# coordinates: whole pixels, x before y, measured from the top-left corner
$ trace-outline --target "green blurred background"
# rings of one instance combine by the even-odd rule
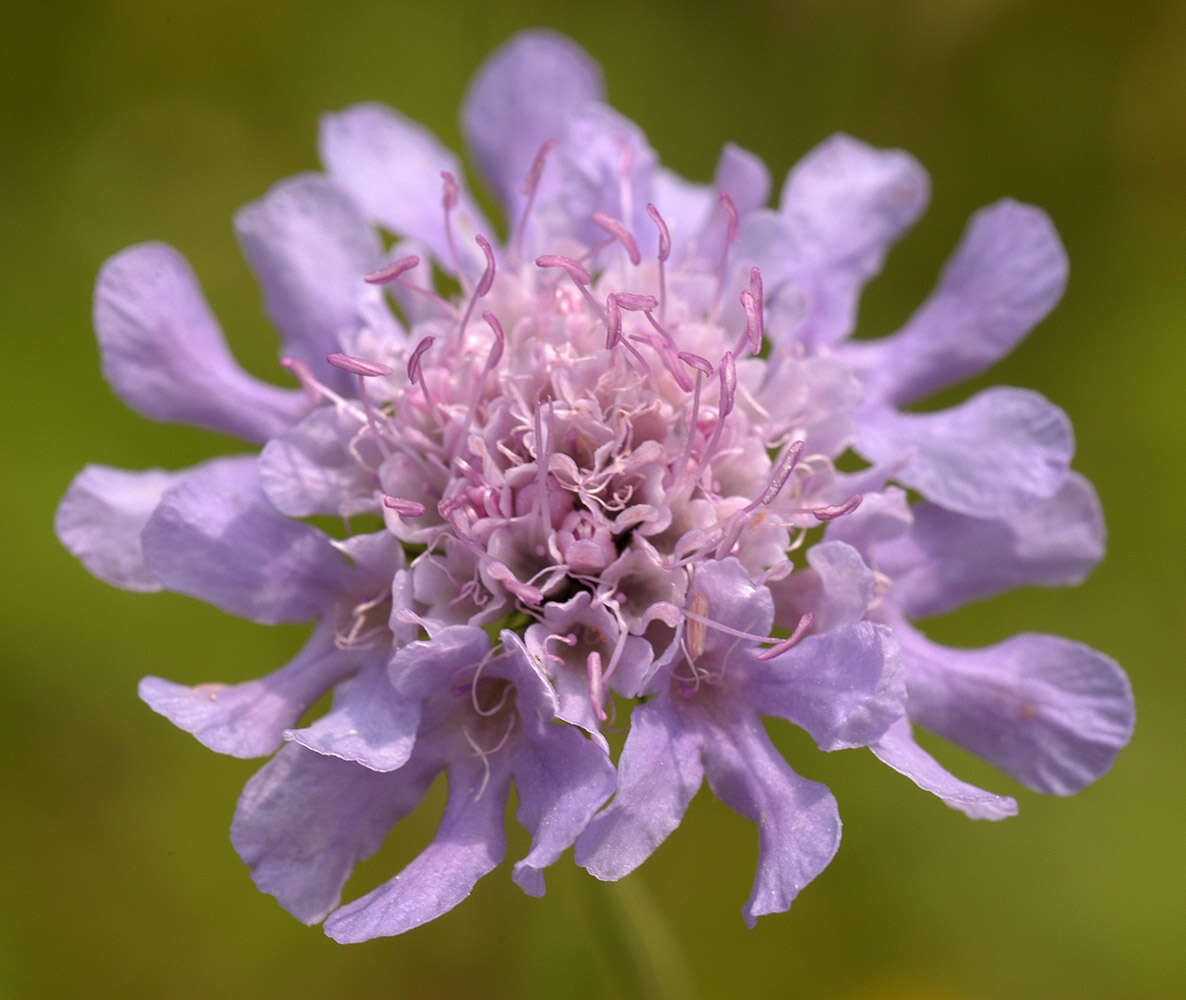
[[[0,991],[4,996],[285,997],[768,996],[865,998],[1178,997],[1186,994],[1186,881],[1182,856],[1184,734],[1182,461],[1186,432],[1186,4],[976,1],[688,3],[525,3],[512,13],[488,3],[235,3],[225,0],[13,4],[7,10],[1,194],[8,380],[5,386],[3,523],[9,526],[4,619],[3,890]],[[668,165],[705,180],[725,139],[757,151],[780,179],[794,159],[834,130],[912,151],[932,172],[933,206],[862,302],[862,334],[892,330],[923,297],[971,211],[1006,193],[1046,207],[1068,246],[1073,271],[1065,301],[1020,350],[969,389],[999,381],[1037,388],[1067,409],[1079,433],[1078,467],[1096,481],[1111,523],[1109,558],[1080,589],[1018,592],[936,621],[928,631],[951,644],[984,644],[1024,628],[1065,634],[1107,650],[1128,668],[1138,697],[1138,733],[1109,776],[1073,800],[1040,798],[947,746],[943,759],[964,776],[1020,798],[1021,816],[1001,824],[974,824],[857,752],[823,756],[784,724],[770,728],[796,768],[834,788],[847,826],[839,856],[788,912],[747,931],[740,916],[756,857],[756,831],[703,793],[678,832],[639,873],[620,885],[600,885],[565,861],[552,870],[545,900],[526,899],[500,868],[452,915],[400,938],[343,948],[293,920],[254,888],[226,838],[236,794],[256,765],[213,755],[139,704],[134,686],[145,672],[189,682],[246,679],[279,665],[301,644],[303,629],[253,627],[183,597],[127,595],[94,581],[52,539],[51,513],[73,474],[88,460],[129,467],[180,466],[239,446],[197,431],[154,425],[129,412],[102,383],[89,319],[91,283],[103,259],[131,242],[163,238],[189,255],[237,353],[253,371],[276,380],[275,341],[230,231],[231,212],[286,174],[314,168],[317,113],[365,98],[391,102],[460,149],[457,109],[471,71],[512,30],[540,23],[571,33],[604,65],[613,102],[642,126]],[[443,801],[440,787],[347,889],[353,896],[398,870],[430,837]]]

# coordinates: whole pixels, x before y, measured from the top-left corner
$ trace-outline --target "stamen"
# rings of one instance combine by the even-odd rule
[[[717,419],[711,438],[700,460],[700,467],[707,471],[709,461],[715,453],[723,431],[725,419],[734,408],[736,384],[736,371],[732,353],[727,351],[722,358],[718,370],[720,385],[720,394]]]
[[[413,385],[419,384],[426,402],[434,416],[439,420],[439,414],[436,403],[431,394],[426,381],[423,377],[421,366],[422,357],[431,347],[435,341],[435,337],[431,335],[425,335],[417,345],[407,363],[407,371],[409,383]]]
[[[796,627],[795,633],[789,639],[777,640],[769,635],[765,636],[737,629],[719,622],[684,607],[681,613],[686,618],[707,628],[711,628],[737,638],[748,639],[758,643],[776,643],[771,649],[781,652],[790,647],[788,643],[798,642],[810,627],[812,620],[811,612],[805,614]],[[756,654],[758,658],[769,659],[762,654],[778,655],[769,650],[763,650]],[[700,642],[700,652],[703,652],[703,638]]]
[[[502,325],[493,313],[487,311],[482,314],[483,320],[487,323],[495,337],[495,343],[488,357],[485,370],[489,371],[496,367],[503,354],[505,342],[505,335]]]
[[[458,344],[462,342],[467,325],[478,300],[486,295],[492,286],[495,275],[495,262],[490,242],[483,236],[479,234],[475,236],[475,241],[483,253],[486,259],[486,266],[478,283],[468,300],[466,308],[459,322],[457,336]]]
[[[586,302],[598,317],[609,326],[609,320],[606,312],[598,302],[594,299],[587,286],[592,283],[592,277],[587,270],[576,261],[568,257],[557,255],[543,255],[536,259],[536,266],[542,268],[549,268],[558,267],[564,270],[580,291]]]
[[[656,309],[658,302],[656,298],[649,295],[633,293],[615,293],[614,297],[621,308],[630,311],[640,311],[645,312]]]
[[[563,268],[578,286],[586,286],[592,283],[592,277],[587,270],[571,258],[559,255],[542,255],[535,260],[536,266],[542,268]]]
[[[718,269],[718,283],[713,305],[714,313],[721,296],[727,276],[728,260],[732,244],[737,241],[739,229],[739,216],[735,205],[731,197],[723,191],[719,196],[719,201],[726,214],[726,238],[722,248]]]
[[[681,351],[678,354],[679,359],[696,370],[702,375],[710,378],[714,371],[712,365],[704,358],[694,353]]]
[[[534,586],[522,583],[505,563],[499,562],[493,562],[488,566],[487,571],[490,577],[501,583],[506,590],[519,599],[529,604],[538,605],[543,601],[543,592]]]
[[[371,284],[385,284],[398,280],[402,275],[418,266],[420,262],[420,258],[414,254],[401,258],[377,270],[364,275],[364,281]]]
[[[549,139],[542,144],[535,157],[521,190],[526,199],[525,203],[516,227],[513,245],[516,257],[521,257],[526,224],[534,203],[548,154],[558,144],[557,140]]]
[[[588,675],[588,681],[589,695],[594,713],[599,722],[603,723],[608,719],[603,707],[604,695],[602,686],[603,678],[600,652],[595,650],[588,653],[586,664]]]
[[[757,313],[757,307],[754,297],[750,291],[744,289],[740,294],[740,301],[746,316],[746,325],[735,349],[739,354],[743,345],[748,345],[751,355],[757,355],[761,349],[761,320]]]
[[[756,659],[765,661],[775,658],[795,646],[806,636],[814,621],[814,616],[811,611],[807,611],[801,617],[791,635],[785,639],[766,649],[756,654]]]
[[[669,259],[671,251],[671,240],[669,230],[663,218],[654,204],[649,202],[646,209],[649,216],[655,224],[659,233],[659,246],[657,258],[660,263],[664,263]]]
[[[280,360],[281,366],[289,370],[297,380],[309,401],[315,405],[320,402],[325,392],[324,388],[317,379],[310,365],[306,362],[300,359],[285,357]]]
[[[619,241],[623,246],[632,264],[636,266],[641,262],[641,256],[635,238],[626,226],[619,220],[599,211],[593,213],[591,218],[594,223]]]
[[[407,373],[410,384],[416,385],[421,376],[421,361],[423,354],[435,343],[435,337],[428,335],[420,340],[409,359],[407,363]]]
[[[339,369],[361,377],[378,377],[392,375],[393,369],[389,366],[380,362],[374,362],[340,353],[335,353],[327,356],[328,363]]]
[[[425,514],[425,506],[417,501],[383,493],[382,502],[385,508],[392,510],[402,517],[417,517]]]
[[[380,428],[377,416],[369,399],[365,383],[366,377],[380,377],[392,375],[393,369],[382,362],[374,362],[343,354],[335,353],[327,356],[328,363],[337,368],[357,376],[359,397],[364,409],[367,422],[376,440],[377,445],[385,457],[390,455],[390,450]]]
[[[450,171],[440,171],[443,183],[442,204],[445,233],[448,249],[462,290],[468,294],[467,281],[462,268],[460,259],[454,239],[451,223],[451,215],[453,210],[459,202],[459,187],[455,178]]]
[[[859,494],[855,494],[840,504],[815,508],[809,511],[820,522],[827,522],[854,511],[860,504],[863,497]]]
[[[483,313],[483,318],[494,334],[495,340],[485,365],[479,377],[464,419],[457,434],[453,438],[451,446],[455,453],[455,459],[460,461],[460,452],[457,446],[464,442],[483,392],[487,375],[498,363],[503,353],[505,336],[501,323],[493,313],[487,311]]]
[[[745,508],[743,512],[748,513],[760,506],[767,506],[772,503],[787,482],[799,460],[805,445],[805,441],[799,439],[790,445],[779,460],[766,487],[761,494]]]

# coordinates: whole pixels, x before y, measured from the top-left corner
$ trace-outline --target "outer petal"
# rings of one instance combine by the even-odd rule
[[[281,745],[283,735],[318,698],[357,667],[357,660],[334,645],[332,623],[323,622],[300,653],[287,665],[259,679],[234,685],[207,683],[189,687],[151,676],[140,680],[139,695],[150,708],[192,735],[210,749],[245,759],[270,754]]]
[[[542,870],[555,862],[585,828],[596,811],[614,792],[617,774],[607,754],[573,728],[526,720],[527,737],[514,751],[512,765],[519,801],[518,820],[533,837],[529,854],[514,865],[513,880],[530,896],[543,896],[545,887]]]
[[[306,728],[286,731],[285,737],[317,753],[355,762],[374,771],[387,772],[403,766],[411,755],[420,718],[419,701],[400,698],[396,693],[388,676],[386,658],[381,649],[377,656],[372,652],[371,661],[356,677],[341,686],[336,693],[332,710]]]
[[[478,166],[507,209],[511,224],[515,224],[522,201],[521,188],[541,145],[551,139],[560,139],[572,110],[587,102],[604,99],[604,82],[598,65],[572,40],[551,31],[536,29],[517,34],[492,54],[474,76],[461,109],[462,128]]]
[[[58,507],[54,522],[55,532],[63,544],[96,577],[115,586],[134,591],[153,592],[164,588],[144,563],[140,539],[141,532],[164,493],[184,475],[160,470],[133,472],[100,465],[88,465],[75,477]]]
[[[261,442],[281,432],[309,407],[300,392],[279,389],[251,377],[238,366],[185,258],[164,243],[134,245],[109,259],[100,271],[95,289],[94,320],[105,376],[122,399],[137,412],[156,420],[191,424]]]
[[[487,775],[480,761],[468,758],[454,762],[449,768],[449,796],[443,819],[431,844],[399,874],[379,888],[337,910],[325,923],[325,932],[340,943],[352,943],[402,933],[446,913],[469,895],[477,881],[500,863],[505,851],[504,813],[510,777],[505,754],[494,757]]]
[[[835,800],[826,787],[797,775],[785,762],[769,740],[756,715],[748,715],[724,725],[712,724],[704,737],[704,769],[713,792],[722,802],[759,826],[759,856],[755,882],[743,912],[747,925],[753,927],[758,916],[787,910],[801,889],[825,868],[838,849],[841,825]]]
[[[261,890],[276,897],[284,908],[308,925],[320,921],[339,903],[342,888],[356,864],[376,852],[390,828],[420,802],[441,765],[418,760],[395,772],[380,773],[290,744],[252,777],[243,790],[231,828],[231,840]]]
[[[1087,480],[1072,472],[1059,492],[1047,500],[1039,501],[1015,517],[992,520],[969,518],[926,502],[913,505],[914,524],[909,535],[873,549],[880,568],[894,579],[893,600],[911,619],[942,613],[963,604],[1022,585],[1037,584],[1052,586],[1079,583],[1104,555],[1105,533],[1102,514],[1094,489]]]
[[[376,267],[382,253],[378,238],[347,193],[323,175],[308,174],[289,178],[274,185],[264,197],[241,208],[235,218],[235,230],[241,247],[263,288],[266,313],[283,334],[285,355],[308,362],[322,379],[341,383],[350,377],[327,366],[325,356],[343,349],[338,335],[362,327],[361,300],[381,297],[381,292],[366,285],[362,277]]]
[[[677,828],[689,804],[701,785],[704,773],[700,758],[702,735],[688,726],[676,711],[669,695],[663,694],[634,708],[627,737],[619,762],[618,790],[610,806],[595,817],[576,841],[575,862],[600,879],[615,882],[639,866]]]
[[[949,806],[963,812],[973,819],[1000,820],[1017,814],[1017,803],[1013,798],[996,795],[962,781],[952,775],[914,741],[909,720],[902,717],[870,749],[882,762],[907,777],[922,789],[936,795]]]
[[[463,176],[459,161],[430,131],[383,105],[366,102],[322,117],[319,144],[322,159],[334,179],[340,183],[371,218],[397,233],[425,243],[443,269],[455,269],[444,223],[442,170],[451,172],[460,183]],[[492,233],[469,194],[462,190],[459,205],[454,214],[454,238],[467,273],[480,273],[482,256],[473,242],[474,233]]]
[[[801,726],[824,751],[867,745],[879,739],[895,720],[905,715],[905,694],[897,645],[889,628],[867,622],[860,622],[826,634],[809,637],[788,651],[768,661],[754,661],[748,670],[743,695],[756,713],[776,715]]]
[[[255,457],[216,460],[195,470],[165,495],[141,535],[145,558],[150,571],[169,589],[205,600],[233,614],[267,624],[306,621],[320,616],[345,586],[350,567],[324,534],[312,527],[280,516],[268,503],[259,486]]]
[[[888,247],[921,215],[929,198],[929,180],[923,168],[909,155],[899,150],[878,150],[840,133],[817,146],[792,169],[783,188],[780,211],[793,238],[801,268],[799,279],[812,301],[811,313],[801,335],[808,344],[822,345],[846,338],[853,330],[858,295],[865,282],[880,270]]]
[[[1071,425],[1064,413],[1036,392],[999,386],[983,391],[957,407],[938,412],[900,414],[888,409],[870,412],[862,422],[855,448],[872,463],[896,464],[894,478],[946,509],[974,517],[995,518],[1016,516],[1036,501],[1053,496],[1064,484],[1074,447]]]
[[[1050,219],[1039,209],[1004,199],[974,215],[931,296],[899,332],[885,339],[846,345],[843,356],[864,375],[870,398],[903,405],[979,373],[1012,350],[1061,298],[1067,279],[1067,257]]]
[[[910,698],[910,714],[917,722],[992,763],[1034,790],[1062,795],[1075,793],[1107,771],[1131,735],[1134,718],[1132,694],[1126,675],[1112,659],[1086,646],[1060,637],[1025,633],[983,649],[957,650],[935,645],[901,622],[894,627],[902,645]]]
[[[350,451],[350,440],[362,425],[354,414],[343,408],[325,406],[315,410],[290,430],[268,442],[260,455],[259,472],[261,486],[268,499],[281,513],[294,517],[304,517],[316,514],[341,514],[343,503],[372,493],[378,486],[377,478],[365,470]],[[370,442],[364,441],[359,444],[365,448]]]

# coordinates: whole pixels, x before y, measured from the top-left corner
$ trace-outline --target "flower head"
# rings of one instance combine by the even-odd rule
[[[231,838],[262,889],[342,942],[403,932],[454,907],[504,855],[502,816],[512,782],[533,844],[513,875],[527,893],[543,894],[543,870],[575,843],[577,862],[602,879],[627,875],[675,829],[700,782],[759,827],[760,863],[745,919],[783,910],[834,855],[841,823],[828,789],[792,772],[767,738],[760,717],[773,714],[806,729],[822,750],[863,747],[972,817],[1003,818],[1017,804],[954,778],[912,740],[911,719],[968,747],[1036,790],[1068,794],[1104,772],[1131,732],[1132,701],[1123,673],[1106,656],[1054,636],[1019,636],[982,651],[943,650],[907,622],[1017,584],[1077,581],[1102,554],[1102,525],[1091,486],[1069,470],[1072,442],[1066,417],[1034,392],[991,389],[950,410],[917,415],[898,408],[992,363],[1055,304],[1066,274],[1061,245],[1041,211],[1006,201],[977,214],[931,297],[901,331],[877,341],[850,341],[859,290],[926,203],[927,177],[911,157],[835,136],[792,170],[773,211],[768,171],[752,153],[726,145],[709,188],[663,171],[640,130],[604,104],[599,69],[571,42],[544,31],[511,40],[477,74],[462,111],[471,153],[505,206],[508,237],[500,242],[466,189],[458,161],[426,130],[375,104],[326,116],[320,146],[327,173],[287,179],[238,214],[235,228],[284,342],[281,360],[300,388],[283,391],[237,368],[183,258],[164,245],[132,246],[100,273],[94,314],[107,377],[127,402],[150,417],[198,424],[264,444],[260,454],[219,459],[183,472],[84,469],[58,508],[58,536],[98,577],[132,590],[174,589],[260,622],[317,621],[311,640],[292,662],[254,682],[190,687],[146,677],[140,694],[149,705],[220,753],[275,756],[246,786]],[[345,879],[445,771],[450,800],[434,842],[391,882],[338,909]],[[340,515],[347,537],[335,541],[302,518]],[[331,711],[298,729],[306,709],[332,688]],[[850,447],[868,466],[842,473],[835,462]],[[457,294],[436,289],[431,264],[454,276]],[[605,734],[628,728],[616,768]],[[381,530],[351,530],[364,514]],[[386,247],[377,225],[400,237]]]

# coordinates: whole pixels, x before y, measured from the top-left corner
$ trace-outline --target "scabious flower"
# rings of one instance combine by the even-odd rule
[[[85,468],[57,510],[58,537],[97,577],[130,590],[173,589],[261,623],[316,621],[310,641],[291,662],[253,682],[188,686],[146,677],[139,692],[148,705],[220,753],[273,757],[245,787],[231,838],[261,888],[341,942],[400,933],[450,910],[504,856],[503,811],[512,782],[532,847],[512,873],[526,893],[543,894],[543,870],[574,844],[576,861],[603,880],[627,875],[675,830],[700,783],[759,827],[759,868],[744,917],[780,911],[828,864],[839,842],[840,815],[828,789],[793,772],[768,739],[760,717],[779,716],[805,729],[824,751],[861,746],[971,817],[1004,818],[1017,803],[957,780],[913,740],[912,720],[968,748],[1035,790],[1067,795],[1105,772],[1132,731],[1132,699],[1124,674],[1108,657],[1063,638],[1022,634],[980,651],[935,646],[909,622],[1019,584],[1077,582],[1103,554],[1103,524],[1091,485],[1068,469],[1073,445],[1066,416],[1032,391],[992,388],[949,410],[917,414],[900,408],[995,361],[1045,315],[1061,294],[1067,268],[1057,236],[1041,211],[1005,200],[977,214],[931,296],[901,331],[875,341],[850,341],[860,289],[927,202],[927,176],[910,156],[834,136],[790,171],[777,209],[767,209],[770,175],[752,153],[726,145],[709,188],[663,170],[639,129],[605,105],[598,67],[568,39],[537,30],[513,38],[477,74],[462,111],[470,152],[507,212],[502,242],[466,190],[458,161],[427,131],[378,104],[327,115],[319,139],[327,173],[286,179],[237,215],[235,229],[283,340],[282,361],[300,388],[281,390],[237,367],[183,257],[163,244],[130,247],[103,266],[95,294],[95,323],[107,380],[141,414],[238,435],[264,448],[177,472]],[[449,801],[433,843],[388,883],[339,908],[343,883],[444,771]],[[340,516],[346,537],[334,540],[305,518]],[[332,689],[331,710],[302,726],[308,708]],[[432,266],[453,277],[456,295],[437,290]],[[850,449],[865,467],[842,473],[835,462]],[[615,766],[607,733],[627,732]]]

